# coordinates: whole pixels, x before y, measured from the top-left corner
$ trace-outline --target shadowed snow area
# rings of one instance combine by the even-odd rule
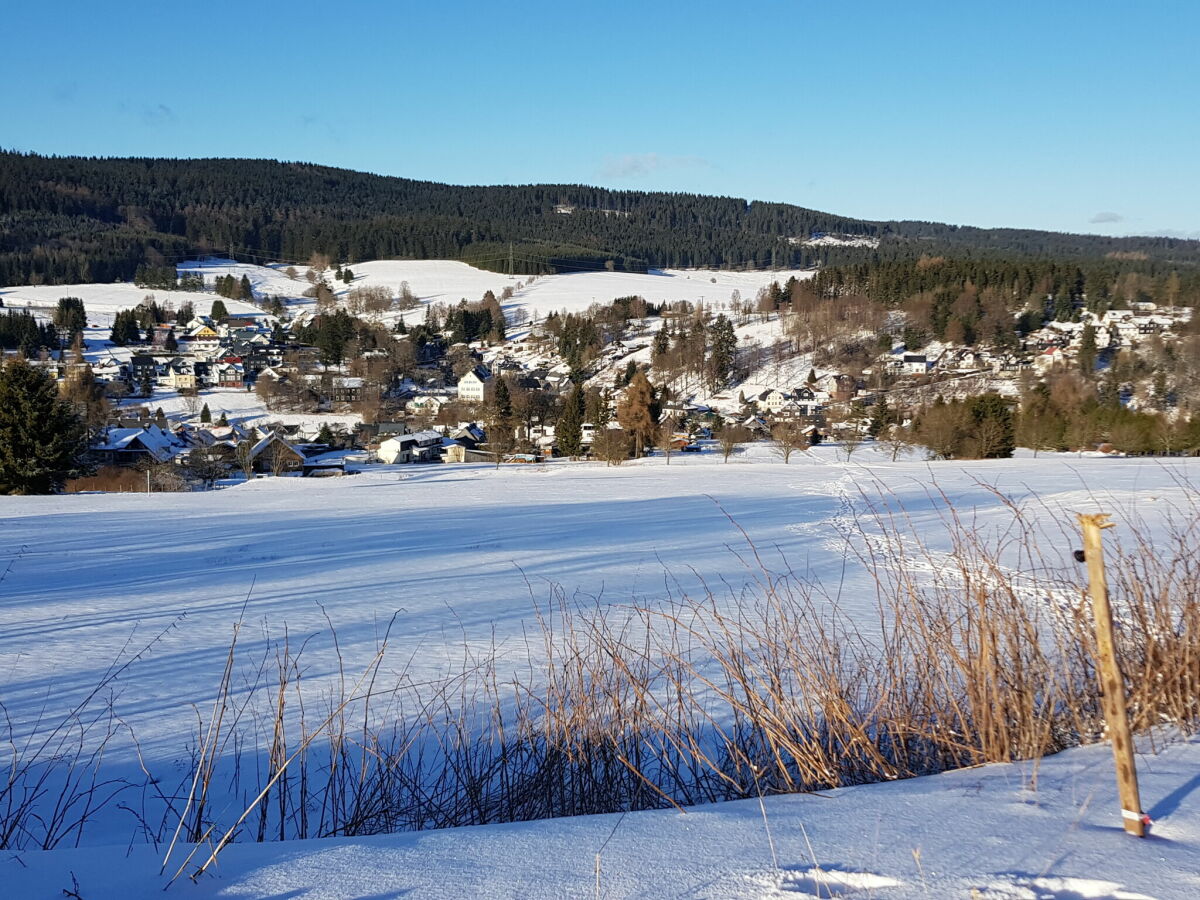
[[[993,489],[1035,505],[1050,548],[1073,549],[1075,510],[1144,517],[1147,528],[1170,513],[1181,481],[1200,472],[1195,462],[1081,459],[1071,456],[964,464],[890,463],[861,451],[847,464],[833,447],[817,447],[784,465],[759,446],[725,465],[713,454],[648,460],[615,468],[567,462],[496,470],[485,465],[378,467],[339,480],[266,479],[211,493],[82,495],[0,499],[0,526],[5,532],[4,626],[0,639],[5,704],[18,734],[68,708],[95,686],[113,661],[157,641],[118,680],[116,710],[133,728],[146,754],[173,757],[196,721],[193,705],[212,702],[234,624],[245,609],[244,651],[286,629],[298,641],[334,626],[349,672],[366,666],[390,617],[397,615],[391,646],[412,679],[437,678],[453,670],[467,649],[496,645],[515,668],[540,651],[532,614],[547,605],[556,584],[579,606],[657,603],[710,591],[724,604],[762,581],[764,568],[815,582],[868,630],[877,619],[874,580],[858,558],[881,541],[876,513],[886,505],[904,519],[918,567],[936,570],[946,542],[947,501],[979,531],[1004,528],[1012,519]],[[314,689],[335,671],[335,660],[311,654],[305,678]]]

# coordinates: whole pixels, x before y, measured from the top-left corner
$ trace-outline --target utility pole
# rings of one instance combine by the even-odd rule
[[[1107,590],[1101,530],[1115,526],[1106,514],[1078,514],[1084,541],[1083,559],[1088,569],[1089,591],[1093,606],[1097,651],[1097,666],[1104,713],[1114,757],[1123,824],[1126,832],[1143,838],[1150,818],[1141,809],[1131,731],[1127,713],[1124,680],[1117,661],[1113,636],[1113,618]]]
[[[509,245],[509,275],[511,278],[514,274],[514,263],[513,244],[510,240]]]

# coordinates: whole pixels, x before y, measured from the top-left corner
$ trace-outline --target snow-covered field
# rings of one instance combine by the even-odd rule
[[[833,447],[819,447],[783,464],[758,444],[724,465],[716,453],[652,459],[615,468],[565,462],[497,470],[484,465],[373,467],[343,480],[264,479],[209,493],[76,495],[0,499],[5,597],[0,654],[4,701],[19,733],[28,730],[34,717],[65,710],[93,685],[125,644],[140,645],[169,623],[179,622],[120,680],[118,706],[149,753],[171,754],[194,722],[191,704],[212,699],[233,624],[248,593],[247,620],[302,635],[325,631],[327,610],[350,664],[362,666],[374,651],[379,623],[399,610],[400,651],[413,677],[437,677],[468,643],[497,640],[503,654],[519,663],[530,652],[523,631],[551,584],[605,604],[654,602],[707,582],[726,596],[758,577],[743,539],[726,514],[745,530],[768,568],[819,582],[850,613],[869,623],[875,614],[871,575],[853,559],[856,528],[870,526],[869,506],[884,497],[906,509],[912,528],[936,551],[948,549],[940,490],[982,530],[1003,527],[1009,517],[992,489],[1038,504],[1049,534],[1068,544],[1075,511],[1103,510],[1152,522],[1175,509],[1179,480],[1200,478],[1198,461],[1080,459],[1073,456],[967,463],[888,462],[861,450],[847,464]]]
[[[0,692],[18,740],[55,720],[97,684],[114,659],[158,640],[114,682],[113,709],[136,733],[147,766],[178,766],[199,714],[213,700],[233,626],[246,604],[244,647],[265,646],[266,635],[315,638],[304,676],[313,692],[331,684],[337,670],[326,646],[330,617],[350,673],[367,665],[385,622],[397,613],[391,642],[410,678],[437,677],[454,668],[470,648],[492,647],[515,669],[538,652],[533,613],[557,583],[580,605],[654,603],[708,583],[722,604],[759,576],[739,524],[769,568],[810,578],[868,627],[875,617],[872,580],[851,551],[857,529],[872,530],[870,507],[882,498],[905,507],[909,528],[929,545],[932,563],[948,546],[942,495],[981,532],[999,531],[1011,520],[994,488],[1037,511],[1048,544],[1070,552],[1076,511],[1113,512],[1122,530],[1153,534],[1172,515],[1186,515],[1183,486],[1200,480],[1200,461],[1081,458],[1066,455],[971,463],[890,462],[864,449],[847,461],[835,447],[819,447],[784,464],[756,446],[724,465],[717,454],[650,459],[616,468],[561,462],[539,467],[434,466],[374,467],[357,476],[329,480],[265,479],[209,493],[1,498]],[[593,897],[595,855],[604,844],[600,897],[779,897],[1184,898],[1200,893],[1199,745],[1193,742],[1143,760],[1143,801],[1159,824],[1148,842],[1121,834],[1108,747],[1085,748],[1042,762],[1034,791],[1032,764],[968,770],[931,778],[766,801],[780,868],[775,869],[757,803],[469,829],[374,838],[230,847],[214,877],[177,883],[170,892],[190,897]],[[3,896],[49,899],[72,887],[71,872],[87,900],[151,896],[162,886],[154,850],[129,844],[133,823],[88,836],[85,849],[2,855]],[[129,765],[131,748],[123,738],[112,745],[104,765]]]
[[[381,260],[352,264],[355,280],[349,285],[330,280],[339,298],[358,287],[383,286],[397,294],[404,281],[424,304],[479,300],[488,289],[499,297],[506,286],[514,289],[513,298],[505,303],[506,315],[515,320],[521,312],[534,319],[556,311],[581,312],[594,303],[608,303],[619,296],[640,295],[650,302],[701,301],[713,306],[727,305],[735,289],[744,300],[752,301],[758,290],[774,281],[811,277],[811,271],[654,270],[651,274],[592,272],[537,276],[530,284],[530,275],[509,276],[448,260]],[[8,307],[51,311],[60,297],[75,296],[83,299],[91,324],[107,328],[117,311],[135,306],[151,293],[161,305],[169,301],[177,308],[190,301],[201,315],[207,313],[215,294],[209,293],[151,290],[127,283],[9,287],[0,289],[0,299]],[[304,266],[296,266],[299,275],[294,279],[286,275],[287,265],[253,265],[226,260],[184,261],[177,266],[179,274],[202,274],[210,285],[220,275],[247,276],[257,297],[279,296],[293,309],[302,309],[315,302],[302,296],[310,286],[303,276]],[[256,311],[248,303],[225,301],[232,314]],[[425,313],[419,308],[404,314],[409,323],[420,321]]]
[[[90,284],[21,286],[0,288],[0,301],[9,309],[29,309],[35,313],[47,316],[53,311],[60,297],[78,297],[83,301],[89,324],[95,331],[87,336],[88,340],[107,337],[117,312],[136,307],[148,296],[152,296],[160,306],[169,303],[177,310],[190,301],[198,315],[208,315],[213,301],[220,298],[212,293],[181,291],[166,291],[139,287],[131,283]],[[233,315],[261,312],[254,306],[247,302],[224,300],[228,311]]]

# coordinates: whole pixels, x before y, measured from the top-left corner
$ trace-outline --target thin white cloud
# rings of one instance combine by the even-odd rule
[[[635,178],[670,169],[691,168],[711,168],[711,163],[701,157],[691,156],[666,156],[656,153],[640,153],[606,157],[600,171],[605,178]]]
[[[1119,213],[1108,211],[1101,211],[1092,216],[1089,222],[1094,224],[1105,223],[1114,223],[1124,221],[1125,217]]]

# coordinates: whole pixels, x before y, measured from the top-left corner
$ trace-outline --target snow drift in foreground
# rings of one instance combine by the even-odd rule
[[[996,765],[892,783],[765,799],[766,823],[756,800],[686,809],[597,816],[363,838],[231,845],[222,854],[217,870],[194,883],[183,877],[163,894],[162,849],[120,846],[6,855],[0,862],[5,896],[27,900],[61,900],[65,888],[88,900],[126,900],[151,896],[236,900],[391,900],[401,898],[755,898],[969,898],[973,900],[1184,900],[1200,893],[1200,741],[1194,739],[1139,758],[1143,801],[1155,821],[1150,837],[1140,841],[1122,831],[1109,747],[1095,746],[1069,751],[1035,764]]]

